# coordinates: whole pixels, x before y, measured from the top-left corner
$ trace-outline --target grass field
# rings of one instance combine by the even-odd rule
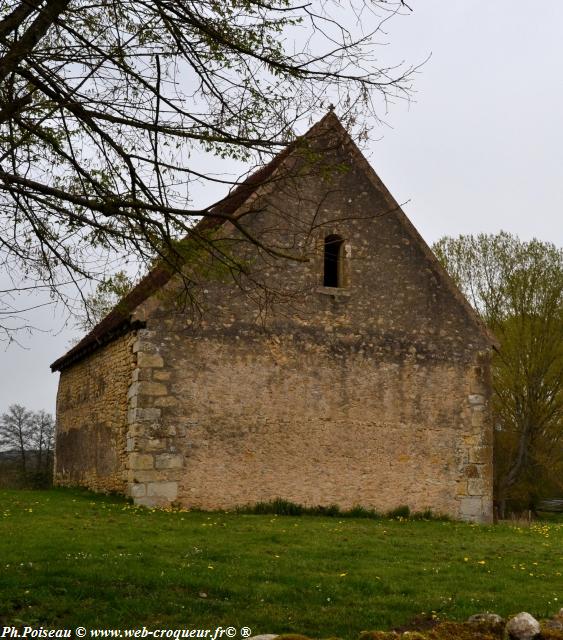
[[[361,630],[386,629],[404,624],[418,616],[463,620],[471,614],[489,610],[505,616],[525,610],[541,618],[552,614],[563,606],[563,524],[552,522],[523,527],[473,525],[449,522],[351,519],[187,512],[162,512],[133,507],[122,499],[69,490],[0,492],[0,623],[60,627],[139,627],[158,628],[248,626],[255,633],[297,632],[316,637],[355,638]]]

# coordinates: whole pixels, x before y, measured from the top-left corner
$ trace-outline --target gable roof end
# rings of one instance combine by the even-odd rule
[[[227,196],[210,207],[207,214],[193,227],[199,231],[220,227],[225,221],[223,217],[214,217],[213,214],[228,215],[234,214],[261,186],[265,185],[302,141],[310,138],[326,130],[333,129],[341,139],[341,143],[350,151],[353,160],[363,170],[371,184],[380,192],[411,238],[419,246],[433,271],[462,306],[472,321],[491,344],[497,348],[498,342],[460,291],[426,243],[356,145],[333,111],[329,112],[305,134],[295,140],[273,158],[269,163],[258,169],[232,190]],[[117,337],[145,325],[139,321],[131,322],[131,315],[136,308],[165,285],[175,273],[161,264],[152,269],[118,304],[118,305],[72,348],[49,366],[52,371],[61,371],[83,357]]]

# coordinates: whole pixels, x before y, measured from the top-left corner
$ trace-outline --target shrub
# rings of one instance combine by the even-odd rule
[[[386,516],[391,519],[409,518],[410,514],[410,508],[406,505],[401,505],[394,509],[387,512]]]

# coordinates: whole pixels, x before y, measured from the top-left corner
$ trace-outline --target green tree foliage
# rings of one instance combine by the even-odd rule
[[[442,238],[432,247],[454,280],[498,338],[500,346],[493,359],[493,408],[495,423],[495,486],[497,499],[502,510],[506,505],[522,509],[534,509],[541,498],[563,492],[563,251],[552,244],[535,240],[524,242],[504,231],[496,235],[461,236],[457,238]]]
[[[298,123],[326,110],[331,100],[351,121],[361,108],[364,120],[394,99],[409,97],[412,67],[381,64],[375,56],[378,38],[389,18],[408,9],[403,0],[349,0],[343,3],[241,0],[218,1],[214,0],[103,0],[93,3],[82,0],[7,0],[0,4],[0,264],[6,274],[23,273],[28,282],[11,288],[49,287],[53,295],[61,295],[60,283],[104,278],[108,255],[132,256],[150,262],[159,256],[178,267],[177,241],[192,228],[192,239],[199,239],[193,222],[212,214],[209,209],[195,209],[190,196],[194,182],[233,184],[214,169],[206,172],[201,163],[202,154],[246,160],[275,152],[292,139]],[[251,235],[243,220],[213,212],[234,224],[246,239],[276,257],[287,253]],[[17,317],[17,307],[0,294],[0,328],[9,336],[12,327],[6,319]],[[202,237],[199,243],[210,254],[221,254],[222,249]]]

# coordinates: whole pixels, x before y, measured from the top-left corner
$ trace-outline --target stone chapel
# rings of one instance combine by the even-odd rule
[[[60,373],[57,407],[55,483],[124,493],[143,506],[177,505],[207,509],[225,509],[280,498],[307,505],[363,506],[384,511],[406,504],[413,510],[431,509],[460,519],[484,522],[492,520],[492,428],[488,404],[490,393],[490,355],[495,341],[356,146],[333,111],[215,205],[185,241],[187,249],[181,275],[159,263],[86,337],[50,366]],[[200,249],[207,238],[241,267],[234,275],[222,258]],[[244,221],[247,237],[236,225]]]

